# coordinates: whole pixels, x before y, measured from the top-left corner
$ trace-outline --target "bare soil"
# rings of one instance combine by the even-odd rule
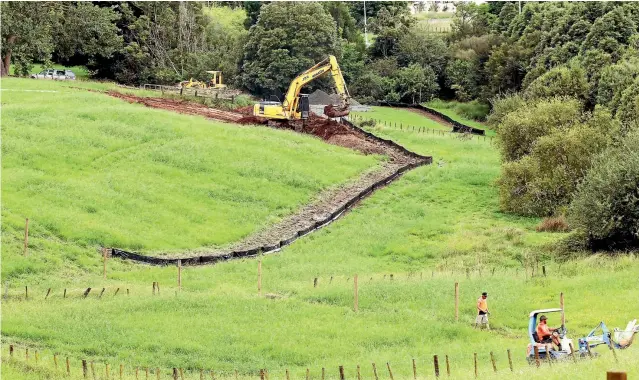
[[[367,136],[359,130],[348,125],[313,114],[303,126],[300,122],[270,122],[263,118],[252,116],[252,106],[243,107],[232,112],[223,111],[185,101],[161,98],[143,98],[109,91],[109,95],[136,103],[140,103],[150,107],[164,109],[182,113],[199,115],[218,120],[243,124],[268,124],[277,128],[292,129],[321,138],[328,143],[356,150],[365,154],[376,154],[388,157],[378,165],[345,185],[328,189],[318,195],[314,201],[274,225],[269,226],[246,238],[229,246],[217,249],[202,249],[188,252],[194,256],[206,256],[224,255],[234,250],[245,250],[265,246],[271,246],[291,237],[298,231],[308,228],[327,217],[356,196],[365,189],[397,172],[401,168],[407,165],[419,162],[422,158],[412,156],[393,146]],[[155,252],[155,256],[170,257],[172,253]]]

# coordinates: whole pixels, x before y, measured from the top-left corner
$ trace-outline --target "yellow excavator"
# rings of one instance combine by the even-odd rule
[[[300,94],[302,87],[308,83],[329,73],[334,81],[336,93],[340,96],[340,104],[334,105],[327,105],[324,109],[324,114],[332,118],[345,116],[349,114],[350,110],[350,96],[340,69],[335,57],[331,55],[324,60],[298,75],[291,83],[289,87],[283,102],[269,101],[263,101],[254,105],[253,115],[269,119],[306,120],[310,115],[310,109],[308,95],[304,94]]]

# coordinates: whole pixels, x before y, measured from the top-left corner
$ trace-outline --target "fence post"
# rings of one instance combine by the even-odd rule
[[[173,380],[178,380],[178,375],[177,368],[173,367]]]
[[[87,368],[87,363],[85,359],[82,359],[82,363],[83,377],[84,378],[86,379],[88,375]]]
[[[30,219],[26,218],[25,225],[24,245],[24,253],[23,251],[24,256],[28,256],[28,232],[29,220]]]
[[[450,376],[450,366],[449,359],[448,355],[445,355],[446,365],[447,376]]]
[[[374,376],[375,380],[379,380],[378,377],[378,376],[375,363],[373,362],[372,364]]]
[[[459,283],[457,282],[455,282],[455,322],[458,322],[459,316]]]
[[[339,372],[340,380],[345,380],[344,368],[341,364],[339,367]]]
[[[85,298],[87,297],[91,290],[91,288],[87,288],[84,293],[83,296]]]
[[[413,373],[414,379],[417,379],[416,364],[416,362],[414,358],[412,359],[412,363]]]
[[[387,362],[387,366],[389,373],[390,379],[393,380],[394,380],[393,374],[390,366],[389,362]]]
[[[569,346],[571,351],[571,355],[573,359],[573,363],[574,361],[576,364],[576,360],[574,348],[572,344],[573,343],[569,343]]]
[[[436,355],[434,355],[433,359],[434,361],[435,378],[439,378],[439,367],[438,356]]]
[[[356,273],[354,276],[354,311],[357,312],[358,312],[358,276]]]
[[[102,249],[103,257],[103,279],[105,279],[106,281],[107,267],[107,249],[103,247]]]
[[[58,364],[57,355],[55,352],[53,356],[54,361],[54,365],[56,372],[58,369]]]
[[[14,348],[13,344],[12,343],[9,347],[9,349],[10,357],[13,358]]]
[[[478,372],[477,357],[477,353],[474,353],[474,374],[476,379],[478,376]]]
[[[561,317],[561,325],[562,327],[565,326],[565,320],[564,301],[564,294],[562,291],[560,294],[560,299]]]
[[[490,355],[490,357],[492,365],[494,372],[498,372],[497,371],[496,365],[493,352],[491,350]]]
[[[512,362],[511,353],[510,349],[507,349],[507,353],[509,365],[509,367],[511,371],[512,373],[513,371],[513,367]]]
[[[542,268],[543,276],[546,277],[546,270],[545,265],[542,265]]]
[[[181,259],[178,259],[177,263],[178,271],[177,277],[178,283],[178,290],[181,290],[181,276],[182,266]]]
[[[627,380],[627,373],[625,372],[618,372],[608,371],[606,377],[607,380]]]
[[[262,280],[262,262],[261,258],[258,262],[258,281],[257,285],[258,289],[258,296],[261,296],[262,294],[262,284],[261,286]]]
[[[317,287],[318,279],[319,278],[314,278],[313,285],[314,289],[315,288]]]
[[[28,299],[28,286],[25,286],[25,299]]]
[[[47,299],[51,291],[51,288],[48,288],[48,290],[45,296],[45,300]]]

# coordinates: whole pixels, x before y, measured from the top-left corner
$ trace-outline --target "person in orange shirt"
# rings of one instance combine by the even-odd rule
[[[488,313],[487,296],[487,292],[483,292],[481,296],[477,301],[477,305],[478,315],[477,315],[474,327],[482,326],[485,325],[486,329],[490,330],[488,321],[488,317],[489,311]]]
[[[555,328],[550,328],[547,324],[547,318],[545,315],[541,315],[539,324],[537,326],[536,330],[539,343],[550,344],[555,344],[561,351],[561,347],[558,334],[553,332],[559,329]]]

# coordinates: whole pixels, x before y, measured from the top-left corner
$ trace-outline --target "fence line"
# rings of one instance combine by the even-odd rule
[[[21,362],[31,366],[30,348],[33,353],[33,362],[36,367],[47,367],[58,373],[65,373],[67,377],[89,378],[89,367],[91,371],[91,379],[101,378],[117,380],[136,378],[140,379],[140,371],[145,374],[145,379],[151,379],[150,374],[159,379],[178,379],[193,378],[198,374],[202,380],[206,376],[214,380],[218,376],[229,378],[233,377],[237,379],[240,372],[236,369],[217,370],[213,369],[193,368],[185,370],[181,367],[162,368],[150,365],[138,365],[117,363],[112,374],[110,372],[111,365],[114,361],[97,361],[65,355],[65,366],[59,367],[58,358],[61,354],[57,352],[50,352],[48,357],[44,355],[49,350],[38,350],[34,347],[13,343],[8,344],[9,361]],[[488,353],[475,353],[464,357],[445,354],[445,368],[447,376],[465,376],[472,371],[476,379],[482,375],[491,376],[491,373],[505,372],[510,373],[514,372],[511,356],[511,350],[507,349],[502,354],[496,354],[492,351]],[[416,380],[418,376],[427,377],[432,373],[439,379],[441,372],[439,360],[442,355],[435,354],[408,358],[404,364],[393,363],[393,367],[404,369],[403,373],[411,373]],[[308,366],[305,370],[306,377],[310,378],[311,374],[318,377],[325,378],[326,374],[333,378],[345,379],[350,378],[360,379],[363,371],[366,378],[367,373],[359,364],[345,366],[341,364],[334,368],[319,367],[312,370]],[[241,377],[268,379],[270,374],[267,368],[260,368],[243,373]],[[532,363],[528,363],[518,369],[538,370],[538,368],[549,367],[554,359],[540,359],[536,366]],[[496,356],[507,357],[509,368],[499,370],[496,365]],[[474,365],[470,368],[451,367],[452,363],[467,363],[472,359]],[[369,372],[378,380],[380,376],[375,362],[372,362]],[[388,372],[388,377],[393,380],[394,376],[390,361],[385,361]],[[281,375],[289,379],[292,371],[288,368],[280,368]],[[575,354],[572,361],[565,361],[566,365],[578,365]],[[616,351],[612,352],[616,362]],[[547,362],[548,366],[542,366],[542,362]],[[599,354],[594,360],[603,356]],[[350,373],[346,375],[346,368]]]
[[[234,101],[235,97],[242,93],[237,90],[206,88],[186,88],[175,86],[171,86],[152,84],[142,84],[139,89],[162,92],[162,94],[167,93],[177,94],[181,96],[186,96],[203,97],[215,99],[225,99]],[[124,87],[128,89],[132,87]]]

